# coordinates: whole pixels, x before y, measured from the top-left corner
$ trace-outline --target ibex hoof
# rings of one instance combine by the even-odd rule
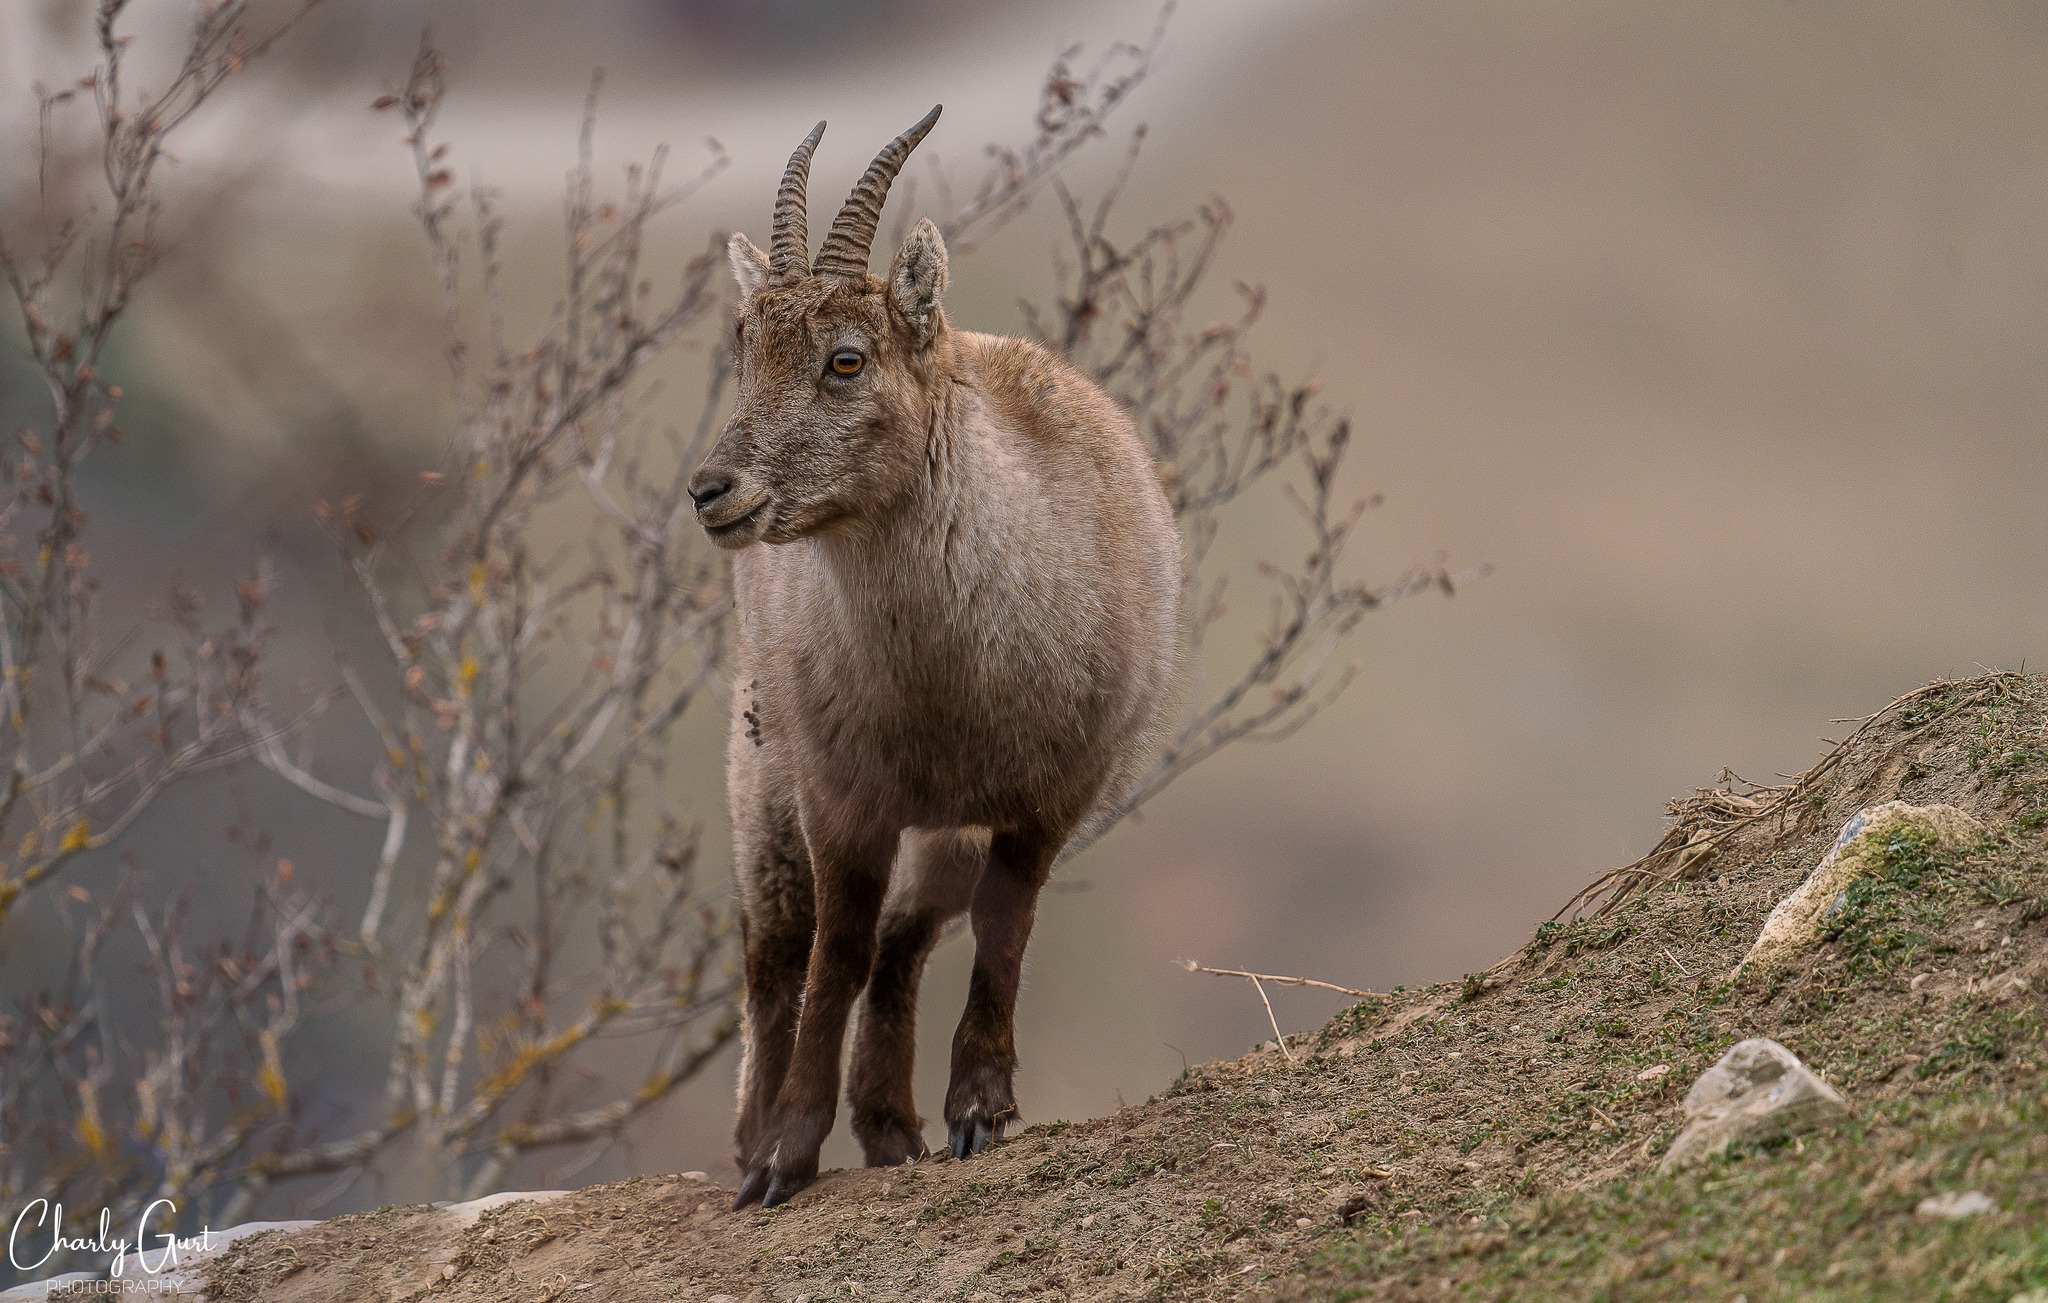
[[[809,1184],[812,1178],[791,1172],[778,1170],[769,1164],[762,1164],[747,1171],[731,1207],[736,1211],[758,1202],[764,1210],[773,1208],[787,1201]]]
[[[927,1150],[921,1128],[912,1122],[898,1119],[881,1122],[856,1120],[854,1131],[861,1144],[866,1164],[871,1167],[893,1166],[915,1162],[926,1154]]]
[[[757,1157],[746,1168],[733,1204],[734,1211],[758,1202],[765,1209],[784,1203],[814,1180],[818,1172],[818,1142],[805,1143],[787,1134],[792,1128],[782,1128],[779,1137],[772,1135],[757,1148]],[[814,1133],[819,1129],[812,1126],[804,1129]]]
[[[983,1153],[997,1140],[1001,1138],[1001,1124],[978,1111],[949,1124],[949,1140],[952,1157],[958,1160]]]
[[[750,1205],[761,1201],[767,1190],[770,1179],[770,1171],[764,1166],[754,1166],[745,1173],[732,1205],[733,1210],[737,1211]]]
[[[776,1172],[773,1177],[761,1201],[764,1209],[773,1208],[787,1201],[810,1182],[806,1180],[786,1173]]]

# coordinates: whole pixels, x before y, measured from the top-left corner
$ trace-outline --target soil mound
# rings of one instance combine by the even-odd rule
[[[1672,804],[1670,830],[1646,858],[1591,885],[1515,955],[1463,982],[1363,1001],[1318,1031],[1190,1070],[1151,1100],[1094,1121],[1035,1126],[976,1160],[829,1173],[783,1209],[728,1213],[729,1192],[694,1177],[652,1177],[494,1208],[464,1227],[396,1208],[242,1240],[211,1269],[207,1296],[220,1300],[696,1300],[1092,1298],[1385,1297],[1993,1299],[2048,1285],[2048,1142],[2043,1013],[2048,984],[2048,683],[2006,673],[1932,685],[1893,702],[1794,783],[1766,788],[1724,779]],[[1847,1097],[1848,1120],[1660,1176],[1656,1162],[1678,1131],[1687,1087],[1731,1045],[1757,1035],[1781,1042]],[[1764,970],[1734,974],[1772,909],[1810,875],[1857,812],[1888,801],[1959,807],[1986,829],[1967,845],[1897,835],[1830,902],[1810,946]]]

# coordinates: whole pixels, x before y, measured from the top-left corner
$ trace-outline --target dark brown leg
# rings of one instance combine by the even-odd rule
[[[738,1118],[735,1135],[738,1165],[747,1170],[784,1080],[794,1048],[803,982],[811,951],[816,914],[810,867],[802,860],[801,839],[773,838],[752,857],[752,865],[741,874],[745,990]]]
[[[889,898],[884,907],[875,962],[856,1025],[848,1088],[853,1130],[871,1167],[913,1162],[927,1151],[913,1090],[917,996],[924,965],[946,922],[966,910],[986,858],[986,837],[980,834],[915,830],[905,835]]]
[[[869,1166],[884,1166],[916,1161],[925,1151],[922,1122],[915,1105],[913,1082],[917,988],[922,968],[944,925],[936,914],[920,911],[884,919],[877,949],[875,968],[861,1006],[850,1067],[848,1099],[852,1112],[852,1128]]]
[[[1015,1070],[1014,1013],[1023,957],[1035,916],[1036,901],[1058,847],[1058,840],[1038,830],[996,834],[970,909],[977,951],[967,1005],[954,1039],[951,1075],[945,1110],[951,1151],[956,1159],[980,1153],[1001,1136],[1006,1125],[1016,1117],[1013,1079]]]
[[[895,830],[815,830],[807,825],[817,906],[817,927],[806,976],[793,1053],[770,1117],[754,1148],[733,1205],[737,1208],[759,1201],[767,1208],[780,1204],[816,1178],[820,1149],[834,1122],[846,1025],[853,1002],[868,980],[876,947],[876,929],[897,838]]]

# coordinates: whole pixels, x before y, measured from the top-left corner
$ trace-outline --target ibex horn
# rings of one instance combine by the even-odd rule
[[[884,148],[875,158],[846,201],[824,241],[813,269],[816,274],[858,278],[867,274],[869,253],[889,187],[912,151],[936,123],[943,106],[934,106],[927,115]]]
[[[809,133],[791,156],[778,190],[773,217],[771,248],[771,274],[778,283],[788,284],[809,275],[806,186],[811,159],[827,124],[821,120]]]

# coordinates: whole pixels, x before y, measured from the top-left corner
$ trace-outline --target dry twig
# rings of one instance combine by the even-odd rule
[[[1242,970],[1216,968],[1201,965],[1191,960],[1180,960],[1180,965],[1190,972],[1247,979],[1256,982],[1270,982],[1286,985],[1321,989],[1362,999],[1383,999],[1392,998],[1386,993],[1351,988],[1315,979],[1259,973]]]
[[[1810,769],[1787,784],[1767,787],[1746,784],[1740,792],[1727,785],[1742,781],[1724,773],[1723,785],[1672,801],[1673,824],[1650,852],[1636,861],[1607,872],[1569,899],[1551,918],[1554,923],[1606,916],[1644,888],[1665,883],[1698,864],[1733,833],[1768,820],[1797,819],[1805,798],[1881,723],[1913,704],[1952,689],[1951,681],[1938,681],[1902,695],[1860,721],[1859,726]],[[2019,675],[2004,672],[1986,676],[1986,682],[1972,697],[1950,704],[1943,713],[1963,708]],[[1518,961],[1522,951],[1494,967]]]

